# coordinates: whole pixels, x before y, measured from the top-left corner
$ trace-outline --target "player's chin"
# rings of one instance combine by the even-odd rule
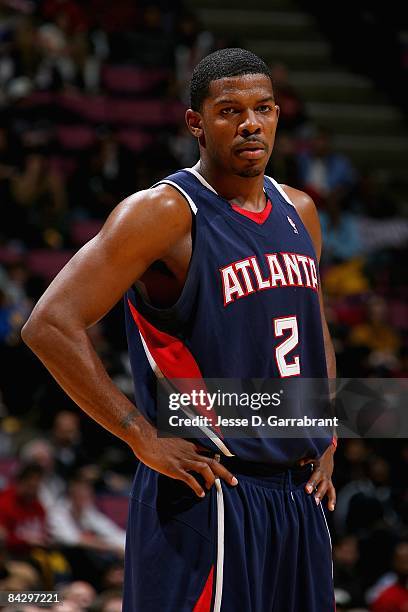
[[[267,156],[262,156],[262,158],[256,159],[245,159],[240,160],[240,163],[234,163],[236,176],[244,177],[255,177],[261,175],[265,170],[267,164],[268,158]]]
[[[259,163],[257,164],[252,164],[245,167],[241,167],[236,169],[236,174],[241,177],[255,177],[260,175],[264,172],[265,168],[265,164],[263,163]]]

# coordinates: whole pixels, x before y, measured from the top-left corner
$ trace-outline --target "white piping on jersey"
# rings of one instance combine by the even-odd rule
[[[196,205],[190,196],[176,183],[172,181],[165,179],[164,179],[155,184],[155,186],[162,184],[167,184],[172,186],[175,188],[184,196],[188,203],[192,211],[196,216],[198,209]]]
[[[142,335],[139,330],[139,333],[148,362],[157,378],[163,382],[168,390],[172,390],[169,382],[155,361]],[[224,455],[230,457],[234,456],[223,442],[212,430],[205,426],[198,426],[201,430],[217,447]],[[190,417],[198,416],[188,409],[188,407],[183,407],[182,410]]]
[[[224,556],[224,503],[222,485],[219,478],[215,478],[215,485],[217,493],[217,564],[216,571],[215,594],[213,612],[220,612],[222,600],[223,580]]]
[[[185,170],[189,172],[195,176],[200,182],[218,196],[219,195],[215,190],[204,178],[194,167],[190,168],[185,168]],[[265,175],[265,178],[269,179],[288,203],[295,207],[293,203],[289,197],[283,189],[280,184],[279,184],[271,177]]]
[[[319,506],[321,510],[324,520],[328,534],[329,539],[331,548],[332,548],[332,544],[331,537],[327,522],[323,509],[321,504],[319,504]]]
[[[319,505],[323,516],[327,531],[329,539],[330,545],[331,551],[332,549],[332,544],[331,537],[325,514],[324,513],[321,503]],[[332,578],[334,577],[333,560],[332,561]]]
[[[185,168],[185,170],[191,173],[205,186],[218,196],[219,195],[216,191],[204,178],[199,172],[192,167],[193,168]]]
[[[150,352],[140,331],[139,332],[139,333],[142,343],[145,352],[150,365],[153,371],[157,378],[162,379],[166,378],[165,377],[158,366]]]
[[[292,206],[296,209],[295,205],[294,204],[289,197],[280,184],[275,181],[272,177],[265,175],[265,178],[269,179],[285,200]]]

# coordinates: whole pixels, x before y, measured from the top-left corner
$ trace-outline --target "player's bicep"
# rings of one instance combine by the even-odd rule
[[[121,203],[111,214],[99,234],[78,251],[53,281],[37,305],[35,311],[46,313],[48,319],[64,317],[72,325],[76,324],[80,327],[89,327],[105,315],[118,301],[135,280],[141,276],[152,262],[163,257],[169,248],[185,233],[189,218],[185,205],[171,199],[159,201],[156,193],[153,197],[137,194]]]

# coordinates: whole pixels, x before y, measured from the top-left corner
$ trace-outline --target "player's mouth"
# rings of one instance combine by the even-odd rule
[[[265,152],[265,147],[259,143],[248,143],[244,145],[235,149],[235,153],[240,157],[246,159],[259,159],[264,156]]]

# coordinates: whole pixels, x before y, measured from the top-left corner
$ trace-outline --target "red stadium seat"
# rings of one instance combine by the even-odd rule
[[[82,150],[91,147],[95,141],[95,132],[91,127],[83,125],[61,125],[57,127],[57,137],[62,147],[68,150]]]
[[[74,243],[79,246],[83,245],[94,237],[98,233],[102,226],[104,222],[98,220],[91,219],[87,220],[83,220],[72,223],[71,234],[71,238]]]
[[[64,94],[60,95],[58,101],[61,107],[91,121],[102,123],[106,121],[107,113],[107,109],[109,102],[105,96],[89,96],[78,93],[70,94]]]
[[[168,123],[167,118],[163,111],[162,101],[158,99],[148,100],[137,100],[115,99],[110,101],[108,112],[108,120],[113,123],[118,123],[131,125],[148,126],[161,126]]]
[[[29,269],[33,272],[43,277],[48,280],[52,280],[68,261],[73,256],[74,252],[70,250],[53,251],[48,249],[35,249],[30,251],[27,257],[27,264]]]
[[[106,65],[103,70],[102,77],[102,81],[107,90],[116,93],[135,94],[147,92],[155,86],[166,79],[168,75],[167,70],[158,69],[154,70],[148,70],[126,65]]]
[[[50,171],[55,172],[60,175],[66,179],[70,177],[75,171],[77,167],[77,161],[73,157],[57,156],[52,156],[49,161],[49,165]]]
[[[118,131],[117,135],[118,141],[132,151],[137,153],[141,151],[147,147],[153,141],[153,137],[151,135],[141,131],[133,129],[123,129]]]

